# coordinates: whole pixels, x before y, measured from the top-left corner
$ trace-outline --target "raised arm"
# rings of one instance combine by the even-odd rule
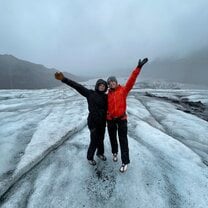
[[[76,82],[65,77],[64,76],[62,72],[57,72],[55,73],[55,77],[58,81],[59,80],[73,88],[79,92],[82,96],[87,97],[88,97],[89,93],[90,95],[90,90],[85,87],[82,85]]]
[[[140,58],[137,66],[135,69],[134,69],[126,83],[125,86],[127,93],[128,94],[129,92],[133,87],[139,74],[140,74],[142,68],[145,63],[147,63],[148,59],[149,58],[145,58],[144,60],[143,58],[142,62]]]

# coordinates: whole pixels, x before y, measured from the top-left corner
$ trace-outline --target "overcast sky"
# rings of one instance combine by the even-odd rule
[[[138,58],[147,56],[150,60],[172,56],[180,57],[208,45],[208,0],[176,0],[172,1],[164,0],[103,0],[105,1],[92,0],[88,1],[84,0],[0,0],[0,54],[11,54],[18,58],[45,65],[47,67],[56,68],[62,71],[67,71],[79,75],[98,75],[114,69],[127,68],[134,67],[137,63]]]

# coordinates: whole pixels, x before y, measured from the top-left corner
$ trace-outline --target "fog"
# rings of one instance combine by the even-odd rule
[[[103,75],[111,70],[115,70],[134,67],[140,57],[147,57],[152,61],[158,58],[175,57],[183,57],[203,47],[208,47],[208,31],[207,27],[208,13],[208,0],[189,1],[187,0],[181,1],[177,0],[173,1],[158,0],[158,1],[149,0],[145,1],[133,0],[125,1],[113,0],[99,1],[93,0],[89,1],[79,0],[52,0],[32,0],[6,1],[0,0],[0,14],[1,12],[0,25],[1,30],[0,37],[0,54],[11,54],[19,58],[33,62],[42,64],[48,67],[70,72],[79,75]]]

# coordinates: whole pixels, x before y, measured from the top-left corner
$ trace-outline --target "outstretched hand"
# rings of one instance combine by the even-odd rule
[[[143,60],[139,59],[138,66],[136,67],[141,68],[142,68],[144,64],[146,64],[148,62],[148,58],[144,58]]]
[[[64,76],[62,72],[56,72],[55,74],[55,78],[58,80],[63,80],[64,78]]]

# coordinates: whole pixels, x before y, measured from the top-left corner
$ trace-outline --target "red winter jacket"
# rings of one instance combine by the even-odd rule
[[[141,68],[135,68],[127,81],[125,86],[118,85],[116,89],[112,90],[110,88],[108,95],[108,107],[107,116],[107,120],[111,120],[114,118],[118,118],[125,119],[127,118],[126,111],[126,99],[129,92],[133,87],[133,86],[135,83],[136,79],[139,74],[141,70]]]

